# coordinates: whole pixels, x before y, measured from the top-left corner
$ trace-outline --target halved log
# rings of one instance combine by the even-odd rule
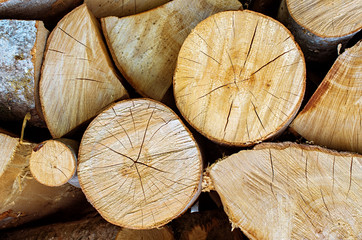
[[[85,132],[80,145],[79,155],[78,176],[81,187],[90,202],[106,220],[116,225],[134,229],[148,229],[160,227],[186,211],[197,198],[201,190],[201,182],[202,162],[198,146],[189,131],[174,112],[162,104],[149,99],[136,99],[122,101],[114,104],[95,118]]]
[[[35,144],[25,142],[20,143],[18,138],[14,138],[4,134],[0,133],[0,221],[0,228],[13,227],[45,216],[56,212],[63,209],[71,208],[72,205],[85,201],[83,193],[79,190],[68,184],[63,186],[54,188],[45,186],[37,182],[30,173],[29,168],[29,159]]]
[[[235,227],[239,227],[250,239],[362,239],[362,206],[361,202],[362,196],[362,156],[357,154],[336,152],[316,146],[300,145],[292,143],[268,143],[258,145],[252,150],[241,151],[218,162],[209,168],[208,173],[214,188],[220,196],[227,214]]]
[[[347,43],[356,33],[362,29],[362,16],[361,11],[362,5],[362,1],[340,1],[318,0],[306,0],[302,1],[296,0],[282,0],[278,14],[278,19],[286,25],[294,35],[296,40],[301,47],[306,57],[306,61],[329,61],[337,56],[338,51],[337,46],[341,43],[344,47]]]
[[[83,4],[64,17],[58,24],[49,37],[46,50],[40,83],[40,100],[45,120],[49,130],[53,137],[58,138],[73,130],[78,126],[96,115],[105,107],[114,101],[128,96],[117,75],[102,38],[98,23],[96,19],[90,12],[87,7]]]
[[[41,112],[38,93],[38,85],[42,60],[47,38],[49,32],[44,26],[43,22],[39,21],[11,20],[0,20],[0,48],[2,53],[0,56],[0,117],[2,121],[22,121],[27,112],[30,112],[32,116],[30,123],[39,127],[45,127]]]
[[[105,36],[113,58],[118,68],[126,79],[141,95],[155,99],[160,101],[169,98],[168,91],[172,84],[172,77],[176,63],[177,55],[183,42],[192,29],[202,20],[215,13],[228,10],[236,10],[241,8],[241,4],[236,0],[202,0],[198,1],[190,0],[174,0],[155,9],[142,13],[124,18],[108,17],[101,20],[103,31]]]
[[[123,228],[119,231],[115,240],[172,240],[174,239],[173,234],[170,228],[166,226],[163,227],[145,230],[138,230]]]
[[[62,138],[60,139],[53,139],[45,141],[39,144],[34,147],[30,159],[30,170],[33,177],[39,182],[44,185],[53,187],[63,185],[68,182],[74,186],[79,187],[79,184],[76,173],[77,161],[77,156],[79,144],[77,141],[69,139]]]
[[[92,12],[97,18],[101,18],[109,16],[123,17],[143,12],[157,7],[172,0],[115,0],[111,1],[97,0],[85,0],[84,2],[89,8]]]
[[[298,133],[308,140],[312,141],[317,144],[326,146],[334,149],[352,151],[362,153],[362,81],[362,41],[359,41],[357,44],[340,55],[316,91],[303,109],[297,116],[291,125],[292,130]]]
[[[305,92],[305,64],[302,53],[288,30],[282,25],[276,21],[259,13],[246,11],[230,11],[216,14],[199,23],[183,44],[178,57],[174,80],[174,93],[177,106],[184,118],[197,130],[205,136],[214,141],[228,145],[245,146],[251,145],[270,138],[282,132],[292,120],[300,107]]]

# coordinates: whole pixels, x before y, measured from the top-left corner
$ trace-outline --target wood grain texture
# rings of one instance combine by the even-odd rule
[[[141,95],[158,100],[162,100],[165,96],[172,83],[172,78],[176,63],[178,53],[183,42],[192,29],[201,21],[207,17],[221,11],[241,9],[241,4],[236,0],[203,0],[199,1],[189,0],[174,0],[155,9],[142,13],[124,18],[110,17],[101,19],[103,31],[114,60],[118,68],[127,80]]]
[[[184,118],[196,129],[211,140],[221,143],[239,146],[248,146],[272,137],[280,133],[286,128],[297,112],[303,99],[305,88],[305,65],[302,52],[293,39],[292,35],[279,23],[272,19],[261,14],[249,11],[230,11],[213,15],[197,25],[183,44],[178,57],[174,80],[174,92],[177,106]]]
[[[94,16],[90,12],[84,4],[64,17],[58,24],[49,37],[42,72],[40,84],[40,99],[45,120],[49,130],[53,137],[58,138],[73,130],[78,126],[96,115],[106,106],[116,100],[128,97],[128,95],[121,83],[117,75],[102,38],[98,23]]]
[[[211,167],[210,175],[216,190],[220,196],[227,214],[235,227],[238,227],[251,239],[362,239],[362,207],[361,202],[362,194],[362,155],[347,153],[340,153],[315,146],[299,145],[292,143],[269,143],[258,145],[252,150],[241,151],[217,163]]]
[[[291,128],[305,138],[317,144],[329,147],[334,149],[350,151],[362,153],[362,109],[361,111],[362,102],[362,41],[359,41],[356,45],[349,49],[339,56],[318,88],[306,105],[291,124]]]
[[[172,231],[169,227],[165,226],[164,227],[151,229],[147,230],[138,230],[123,228],[119,231],[115,240],[167,240],[174,240],[173,236]]]

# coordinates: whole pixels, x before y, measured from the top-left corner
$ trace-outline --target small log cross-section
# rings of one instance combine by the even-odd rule
[[[101,20],[103,31],[114,60],[118,68],[130,84],[143,96],[166,102],[170,98],[168,90],[172,90],[172,78],[175,68],[177,56],[183,42],[192,29],[201,21],[207,17],[220,11],[233,10],[238,10],[242,5],[236,0],[174,0],[170,2],[150,11],[127,17],[120,18],[114,17],[108,17]]]
[[[114,101],[128,96],[117,75],[102,38],[99,25],[96,19],[90,12],[84,4],[74,10],[63,18],[54,29],[49,37],[40,82],[40,99],[43,112],[46,123],[50,132],[54,138],[58,138],[73,130],[78,126],[96,115],[105,107]]]
[[[78,176],[81,187],[90,202],[106,220],[116,225],[134,229],[147,229],[160,227],[186,211],[197,198],[201,190],[202,162],[198,146],[191,134],[175,113],[165,106],[152,100],[142,99],[120,101],[114,104],[95,118],[85,132],[80,145],[79,154]]]
[[[0,47],[1,51],[0,58],[0,120],[5,121],[22,121],[27,112],[31,113],[31,118],[30,123],[38,127],[45,127],[45,124],[41,117],[41,112],[38,94],[38,85],[42,60],[47,38],[49,32],[45,28],[43,22],[39,21],[11,20],[0,20]]]
[[[225,210],[233,224],[238,227],[251,239],[352,239],[357,240],[362,238],[362,155],[347,153],[340,153],[322,148],[317,146],[299,145],[292,143],[268,143],[259,145],[252,150],[241,151],[222,160],[213,165],[208,171],[213,186],[220,196]]]
[[[221,143],[240,146],[251,145],[274,136],[285,129],[298,111],[304,95],[305,87],[305,64],[301,51],[286,28],[276,21],[261,14],[244,10],[246,11],[230,11],[216,14],[201,22],[187,38],[183,44],[178,57],[174,80],[174,91],[177,107],[188,122],[201,133],[210,139]]]
[[[352,151],[362,154],[362,57],[362,41],[359,41],[356,45],[349,49],[339,56],[318,88],[304,108],[297,116],[290,127],[305,138],[317,144],[329,147],[334,149]]]

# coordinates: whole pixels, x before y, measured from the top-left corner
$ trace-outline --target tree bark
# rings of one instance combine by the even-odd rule
[[[0,46],[2,53],[0,57],[0,112],[1,120],[6,121],[22,121],[27,112],[30,112],[32,116],[30,123],[38,127],[45,127],[45,123],[42,119],[41,109],[39,104],[38,87],[40,72],[46,40],[48,36],[48,30],[45,29],[43,22],[39,21],[11,20],[0,20],[0,34],[2,37],[0,41]]]
[[[73,130],[78,126],[94,117],[105,107],[116,100],[128,97],[127,93],[120,81],[117,75],[107,51],[106,47],[103,41],[98,22],[84,4],[64,17],[58,24],[49,37],[45,55],[40,84],[40,99],[43,112],[46,123],[51,134],[55,138],[59,138]]]
[[[278,135],[287,127],[296,114],[301,104],[305,90],[305,63],[301,51],[293,39],[292,35],[278,22],[261,14],[245,10],[246,11],[231,11],[215,14],[199,24],[187,38],[183,44],[178,57],[174,78],[174,92],[177,107],[186,120],[197,130],[209,139],[219,143],[237,146],[249,146]]]
[[[235,227],[238,227],[251,239],[362,239],[361,211],[362,155],[347,153],[339,153],[316,146],[306,145],[299,145],[292,143],[268,143],[258,145],[252,150],[245,150],[230,156],[216,163],[209,169],[208,173],[214,188],[220,196],[227,214]]]
[[[362,153],[362,117],[361,113],[362,99],[362,85],[361,87],[362,78],[361,74],[362,70],[362,41],[359,41],[357,44],[340,55],[316,91],[301,112],[297,116],[291,125],[292,130],[298,133],[308,140],[320,145],[339,150],[344,150]]]
[[[201,190],[202,161],[198,146],[189,131],[174,112],[164,105],[152,100],[142,99],[136,99],[122,101],[114,104],[95,118],[91,123],[85,133],[80,144],[78,172],[79,181],[83,191],[91,203],[107,221],[120,226],[133,229],[150,229],[164,225],[184,212],[191,206],[198,196]]]
[[[362,1],[337,1],[333,2],[321,0],[309,0],[301,2],[298,0],[282,0],[278,14],[278,19],[292,32],[302,49],[307,61],[322,62],[326,62],[336,58],[338,51],[338,46],[340,43],[344,47],[348,42],[362,27],[362,23],[360,15],[360,10],[362,6]]]
[[[143,96],[152,98],[160,101],[164,99],[168,99],[168,91],[172,84],[172,79],[176,63],[178,53],[183,42],[187,36],[196,25],[198,23],[207,17],[221,11],[241,9],[241,4],[235,0],[203,0],[199,1],[189,0],[174,0],[155,9],[136,15],[122,18],[112,17],[103,18],[101,21],[104,34],[114,60],[118,68],[129,83]]]
[[[29,169],[29,159],[35,144],[29,143],[20,143],[18,138],[14,138],[0,132],[0,142],[2,143],[0,147],[0,229],[10,227],[14,227],[27,222],[37,219],[64,209],[71,208],[73,204],[79,203],[85,200],[81,191],[68,184],[61,187],[51,188],[38,183],[31,175]]]

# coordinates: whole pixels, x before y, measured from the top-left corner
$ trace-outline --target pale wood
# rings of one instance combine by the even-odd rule
[[[307,0],[303,1],[295,0],[283,0],[280,6],[278,15],[278,19],[284,23],[292,32],[306,56],[306,59],[312,61],[327,61],[337,57],[337,46],[341,43],[344,47],[348,42],[356,33],[362,29],[362,1],[356,0],[347,1],[339,0],[330,1],[328,0]]]
[[[122,18],[112,17],[103,18],[101,21],[104,34],[116,65],[123,75],[140,94],[157,100],[161,100],[168,97],[168,91],[172,84],[172,78],[176,63],[178,53],[183,42],[192,29],[201,21],[207,17],[221,11],[241,9],[241,4],[236,0],[202,0],[198,1],[190,0],[174,0],[155,9],[146,12],[131,16]]]
[[[61,20],[49,36],[42,72],[40,83],[40,98],[43,112],[46,123],[50,132],[54,138],[58,138],[73,130],[78,126],[96,115],[105,107],[114,101],[128,96],[117,75],[107,51],[105,44],[104,44],[97,20],[90,12],[85,4],[75,9]]]
[[[172,0],[115,0],[111,1],[97,0],[85,0],[84,3],[86,3],[89,8],[92,12],[97,18],[101,18],[109,16],[123,17],[143,12],[157,7]]]
[[[150,99],[135,99],[122,101],[114,104],[95,118],[91,123],[84,134],[80,146],[79,153],[78,176],[81,187],[90,202],[106,220],[116,225],[134,229],[148,229],[160,227],[186,211],[197,198],[201,190],[201,180],[202,162],[198,146],[190,133],[175,113],[164,105]]]
[[[51,19],[63,14],[77,6],[83,1],[81,0],[21,0],[0,0],[0,18],[19,19],[40,19],[44,20]]]
[[[70,139],[60,138],[62,139],[53,139],[45,141],[41,143],[34,147],[30,159],[30,170],[33,176],[36,180],[42,184],[49,186],[60,186],[66,183],[74,177],[75,177],[77,164],[77,155],[79,144],[78,142]]]
[[[47,37],[49,32],[44,26],[43,21],[7,20],[0,20],[0,33],[1,37],[0,44],[1,53],[0,58],[0,117],[2,121],[21,121],[27,112],[31,113],[31,118],[30,123],[39,127],[45,127],[45,123],[42,119],[41,109],[39,107],[38,85],[41,66]]]
[[[349,49],[339,56],[318,88],[306,105],[291,124],[291,128],[308,140],[312,141],[317,144],[326,146],[334,149],[352,151],[362,153],[362,108],[362,41],[359,41],[356,45]]]
[[[123,228],[120,230],[115,239],[116,240],[173,240],[174,238],[172,232],[170,228],[166,226],[163,227],[146,230],[138,230]]]
[[[30,221],[35,220],[63,209],[69,208],[74,204],[80,203],[85,200],[81,191],[68,184],[60,187],[47,187],[37,182],[32,176],[29,170],[29,159],[35,144],[25,142],[21,144],[18,138],[14,138],[2,133],[0,133],[0,221],[0,229],[4,228],[17,226]]]
[[[299,145],[292,143],[268,143],[257,146],[252,150],[245,150],[228,157],[212,166],[209,174],[216,190],[220,196],[227,214],[235,227],[238,227],[251,239],[362,239],[362,206],[361,202],[362,196],[362,155],[347,153],[340,153],[315,146]]]
[[[239,146],[248,146],[270,138],[282,132],[294,117],[300,106],[305,92],[305,65],[302,53],[288,30],[276,21],[257,12],[246,11],[231,11],[215,14],[199,24],[186,39],[179,53],[174,79],[174,93],[177,106],[184,118],[196,129],[211,140],[221,143]]]

